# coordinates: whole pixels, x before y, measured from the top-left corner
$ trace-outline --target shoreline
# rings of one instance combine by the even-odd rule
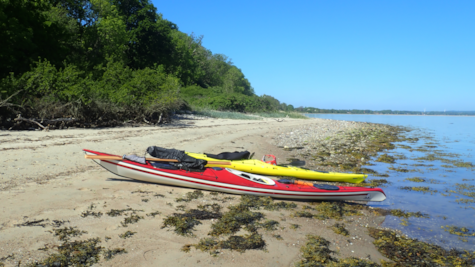
[[[381,254],[373,243],[376,239],[369,235],[368,227],[378,228],[386,217],[371,209],[360,209],[361,215],[345,216],[341,219],[322,220],[295,216],[299,210],[318,209],[321,204],[295,201],[297,207],[292,210],[260,210],[267,220],[277,221],[280,225],[273,231],[258,230],[264,240],[267,253],[260,249],[247,250],[243,253],[226,249],[221,250],[216,258],[207,253],[192,248],[188,253],[181,250],[186,246],[198,243],[201,238],[206,238],[214,221],[204,220],[194,228],[193,236],[179,236],[170,227],[162,228],[164,220],[175,213],[195,208],[199,205],[219,204],[224,213],[229,206],[239,204],[241,197],[237,195],[214,195],[204,190],[201,198],[184,203],[176,201],[195,190],[191,189],[153,184],[135,181],[113,175],[83,157],[82,147],[118,155],[135,153],[141,155],[149,145],[153,145],[195,152],[219,153],[225,151],[248,150],[256,153],[256,159],[265,154],[274,154],[280,164],[285,163],[293,152],[278,146],[275,142],[279,135],[302,128],[313,128],[313,132],[322,132],[321,138],[332,136],[338,132],[360,127],[367,123],[339,121],[315,118],[311,120],[285,119],[279,122],[273,119],[265,119],[260,121],[212,119],[188,120],[174,126],[92,129],[78,129],[44,132],[16,132],[10,135],[0,135],[0,152],[6,160],[0,164],[0,200],[4,205],[0,222],[0,232],[4,238],[0,242],[0,258],[8,258],[2,262],[7,266],[17,266],[19,261],[26,264],[41,260],[57,251],[62,242],[50,232],[68,227],[87,232],[71,238],[71,240],[101,239],[100,245],[108,249],[125,249],[127,253],[117,255],[110,260],[99,260],[100,266],[155,266],[161,264],[188,266],[206,266],[212,264],[231,266],[253,265],[266,266],[292,266],[303,259],[301,250],[308,241],[308,234],[317,235],[329,241],[329,249],[340,253],[333,256],[339,259],[355,257],[362,260],[369,259],[375,262],[390,260]],[[350,236],[335,233],[330,227],[336,223],[344,223]],[[106,214],[112,210],[129,209],[137,210],[115,218]],[[122,226],[126,216],[138,218],[136,223]],[[42,220],[43,226],[28,226],[24,224]],[[128,238],[120,238],[126,231],[137,232]],[[60,227],[55,222],[62,222]]]
[[[420,114],[422,115],[412,114],[355,114],[349,113],[351,114],[345,113],[301,113],[304,114],[313,114],[332,115],[375,115],[394,116],[424,116],[435,117],[439,116],[446,117],[475,117],[475,115],[428,115]]]

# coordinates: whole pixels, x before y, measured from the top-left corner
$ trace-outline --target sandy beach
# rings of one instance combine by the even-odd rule
[[[213,199],[209,192],[204,192],[204,197],[187,203],[177,203],[176,199],[195,190],[191,189],[145,183],[118,177],[106,171],[92,161],[84,159],[83,148],[120,155],[127,154],[143,155],[147,147],[152,145],[189,151],[215,153],[247,150],[256,154],[255,159],[265,154],[275,154],[278,162],[285,163],[291,152],[277,146],[275,139],[278,135],[291,133],[295,129],[310,127],[320,138],[348,128],[356,127],[355,123],[341,122],[319,119],[300,120],[294,119],[265,119],[255,120],[183,119],[162,127],[141,127],[94,129],[74,129],[51,131],[0,131],[0,204],[0,258],[6,266],[22,266],[41,260],[54,253],[62,242],[54,234],[54,229],[61,227],[75,227],[84,232],[71,240],[100,238],[100,245],[108,249],[123,248],[128,252],[117,255],[109,260],[101,259],[95,266],[292,266],[301,259],[300,247],[305,243],[307,234],[319,235],[330,241],[330,250],[339,251],[337,258],[357,257],[370,259],[375,262],[388,259],[381,255],[373,244],[366,227],[376,227],[384,221],[384,217],[374,215],[345,217],[343,221],[350,235],[346,236],[336,234],[329,228],[336,221],[291,217],[288,210],[272,211],[260,210],[267,218],[280,222],[276,231],[260,231],[266,243],[265,250],[248,250],[243,253],[223,249],[217,257],[192,248],[188,253],[181,250],[184,245],[195,244],[209,233],[212,220],[203,220],[201,224],[195,227],[194,236],[185,237],[175,234],[172,229],[161,227],[165,217],[176,212],[178,206],[185,205],[187,209],[203,204],[219,203],[223,208],[238,203],[241,196],[228,195],[222,200]],[[112,217],[106,214],[110,209],[137,209],[137,215],[144,217],[136,223],[122,226],[123,216]],[[118,236],[127,231],[137,232],[132,236],[125,239]],[[89,210],[103,215],[101,216],[80,216]],[[295,202],[299,210],[309,203]],[[161,212],[155,216],[145,216],[153,212]],[[291,224],[298,224],[300,228],[292,229]],[[40,221],[30,226],[24,223]]]

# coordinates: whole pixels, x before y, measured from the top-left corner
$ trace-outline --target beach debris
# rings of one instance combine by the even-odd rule
[[[40,219],[38,220],[29,221],[19,224],[15,224],[16,227],[35,226],[39,226],[44,228],[47,224],[46,222],[50,220],[48,219]]]

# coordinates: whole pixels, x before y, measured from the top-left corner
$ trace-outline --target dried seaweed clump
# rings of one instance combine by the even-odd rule
[[[363,215],[357,210],[362,208],[361,206],[357,205],[349,205],[342,202],[322,202],[316,206],[316,210],[320,211],[317,218],[321,218],[341,220],[344,216],[346,216]]]
[[[375,238],[374,244],[383,255],[395,262],[394,266],[471,266],[475,264],[475,252],[461,251],[453,249],[449,250],[446,250],[439,246],[426,243],[419,241],[416,239],[412,239],[401,236],[395,232],[373,228],[368,228],[370,236]]]
[[[322,266],[322,264],[327,264],[336,261],[331,255],[335,253],[329,249],[330,242],[319,236],[313,235],[307,235],[307,241],[305,245],[301,247],[300,252],[301,250],[303,259],[295,264],[296,267],[305,266]]]
[[[305,245],[301,247],[300,251],[302,252],[302,260],[294,264],[297,267],[323,266],[344,267],[350,267],[354,266],[367,267],[376,267],[381,265],[368,260],[355,258],[337,259],[331,256],[336,253],[329,249],[330,242],[319,236],[313,235],[307,235],[307,241]]]
[[[86,218],[84,217],[92,216],[98,218],[99,218],[104,214],[101,212],[96,212],[92,211],[97,207],[92,203],[88,208],[87,210],[81,213],[81,217]]]
[[[241,198],[241,204],[240,204],[252,209],[258,209],[262,208],[266,210],[273,211],[279,210],[282,209],[287,210],[296,208],[297,206],[295,203],[291,202],[284,202],[282,201],[278,202],[274,202],[274,200],[270,197],[261,197],[249,195],[242,195]]]
[[[223,235],[230,235],[238,232],[241,228],[245,228],[246,231],[255,232],[257,229],[257,222],[264,218],[263,214],[259,212],[255,212],[251,211],[247,205],[241,203],[234,206],[228,206],[229,211],[224,214],[218,221],[211,226],[212,229],[209,235],[216,237]]]
[[[314,214],[307,211],[297,211],[292,214],[291,213],[291,217],[296,217],[309,218],[313,218],[315,215]]]
[[[349,234],[348,230],[345,229],[345,225],[343,224],[335,223],[337,224],[334,224],[331,228],[335,233],[340,234],[344,236],[349,236]]]
[[[66,241],[70,239],[70,237],[81,236],[79,235],[85,234],[88,232],[86,231],[82,231],[77,229],[77,227],[64,227],[66,228],[58,229],[53,229],[53,231],[54,235],[59,237],[59,240],[64,241]]]
[[[153,212],[146,214],[146,216],[153,217],[157,216],[155,215],[159,215],[162,213],[159,211],[153,211]]]
[[[136,232],[128,231],[127,231],[124,233],[119,235],[120,238],[125,239],[130,237],[134,235]]]
[[[129,253],[123,248],[117,248],[113,249],[108,249],[103,252],[103,255],[105,260],[109,260],[113,258],[113,257],[117,255],[122,254]]]
[[[278,222],[274,220],[266,220],[265,222],[260,224],[261,227],[267,231],[273,231],[277,230],[278,225],[279,227],[279,222]]]
[[[209,252],[213,256],[217,256],[220,249],[226,249],[235,250],[242,253],[250,249],[263,249],[266,245],[260,234],[256,233],[251,233],[243,236],[230,236],[228,239],[220,241],[213,238],[204,238],[200,239],[199,243],[195,245],[191,245],[195,247],[195,248],[205,252]]]
[[[180,214],[176,213],[166,217],[164,220],[161,228],[170,227],[174,227],[174,232],[180,235],[186,236],[187,235],[193,235],[193,228],[197,225],[202,223],[198,220],[202,220],[219,219],[223,215],[219,212],[220,206],[216,204],[211,205],[201,205],[196,209],[192,209]]]
[[[136,223],[140,220],[144,218],[144,217],[134,214],[132,214],[128,217],[124,218],[124,221],[120,224],[124,227],[126,227],[130,224]]]
[[[178,198],[177,197],[176,202],[189,202],[196,199],[201,198],[204,196],[203,192],[200,190],[194,190],[196,191],[186,193],[185,197],[183,198]]]
[[[33,263],[26,266],[31,267],[36,267],[43,266],[47,267],[66,266],[91,266],[99,262],[101,253],[104,247],[99,246],[100,240],[99,238],[93,238],[82,241],[65,242],[60,246],[58,248],[58,252],[51,255],[47,258],[42,261]]]
[[[131,208],[126,208],[128,209],[115,210],[117,209],[112,209],[108,212],[106,213],[108,216],[115,217],[124,215],[127,212],[132,211],[130,212],[134,213],[138,211],[144,212],[142,211],[144,210],[135,210]]]
[[[383,154],[377,158],[376,161],[378,162],[391,163],[395,163],[395,158],[387,154]]]
[[[259,198],[248,198],[243,196],[240,203],[236,205],[228,207],[228,211],[221,216],[216,222],[211,225],[211,230],[208,234],[212,238],[202,238],[198,244],[190,245],[193,246],[197,249],[208,252],[213,256],[217,256],[220,249],[227,249],[236,250],[240,252],[250,249],[264,249],[266,244],[262,237],[262,235],[258,233],[259,228],[264,228],[267,230],[275,230],[278,224],[278,222],[271,220],[261,223],[260,222],[264,217],[263,213],[251,211],[251,208],[255,209],[264,206],[270,206],[259,202]],[[242,229],[250,233],[242,236],[234,235]],[[267,199],[262,199],[265,203],[270,204]],[[221,239],[224,235],[227,239]],[[257,201],[251,201],[251,199],[256,199]]]

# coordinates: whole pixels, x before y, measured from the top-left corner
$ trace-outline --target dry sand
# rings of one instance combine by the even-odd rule
[[[328,228],[334,221],[290,217],[291,211],[262,211],[267,218],[280,222],[279,230],[271,232],[260,231],[266,242],[266,251],[252,250],[243,253],[225,250],[217,257],[193,249],[188,253],[180,251],[184,244],[195,244],[210,231],[211,220],[196,227],[195,237],[183,237],[166,228],[161,229],[163,219],[176,211],[178,204],[175,199],[194,190],[183,188],[145,183],[118,177],[106,171],[92,161],[84,159],[83,148],[120,155],[135,153],[142,156],[148,146],[153,145],[195,152],[219,153],[224,151],[249,150],[258,158],[265,154],[275,154],[279,162],[285,162],[289,152],[273,145],[272,138],[297,126],[314,125],[327,130],[331,128],[329,120],[314,119],[304,120],[285,119],[281,122],[271,119],[255,121],[243,120],[202,119],[198,120],[181,120],[164,127],[109,128],[105,129],[74,129],[45,132],[35,131],[0,131],[0,258],[15,255],[3,261],[6,266],[17,266],[20,259],[22,265],[45,258],[48,254],[53,253],[61,241],[51,233],[53,220],[66,220],[65,226],[75,227],[88,233],[73,239],[80,240],[96,237],[101,239],[101,245],[107,248],[125,248],[129,253],[115,256],[111,261],[100,260],[99,266],[207,266],[211,265],[234,266],[291,266],[300,259],[300,248],[305,242],[307,234],[321,235],[332,243],[330,249],[341,252],[336,257],[347,257],[370,258],[377,262],[384,258],[376,249],[367,233],[366,226],[378,226],[385,217],[351,217],[344,220],[351,237],[338,235]],[[113,217],[104,214],[111,209],[130,208],[144,210],[138,214],[145,218],[124,228],[120,223],[125,216]],[[200,204],[214,203],[207,191],[204,198],[186,204],[187,208],[193,208]],[[97,207],[93,211],[104,213],[100,218],[80,216],[92,204]],[[45,226],[15,226],[25,222],[49,218]],[[138,233],[124,240],[117,236],[129,230]],[[220,204],[225,206],[239,202],[239,196],[233,196],[232,200]],[[144,215],[153,211],[160,211],[161,215],[151,217]],[[295,230],[289,228],[292,223],[302,226]],[[138,190],[150,191],[154,193],[131,193]],[[281,235],[284,240],[277,240],[273,235]],[[307,203],[297,202],[299,208]],[[153,197],[158,193],[165,197]],[[38,249],[48,247],[47,251]]]

